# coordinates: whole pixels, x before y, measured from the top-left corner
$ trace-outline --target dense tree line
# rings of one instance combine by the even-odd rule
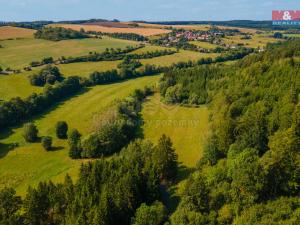
[[[102,159],[84,164],[81,166],[78,180],[74,183],[68,175],[62,184],[55,184],[51,182],[41,183],[35,188],[29,188],[24,200],[16,196],[14,189],[6,188],[0,191],[0,224],[25,225],[42,225],[46,224],[61,225],[65,224],[88,225],[141,225],[145,224],[158,225],[162,224],[166,219],[166,212],[165,208],[161,202],[160,188],[160,184],[162,180],[168,181],[167,173],[176,171],[177,165],[176,157],[169,138],[164,135],[156,146],[150,142],[138,140],[132,143],[118,154],[108,159]]]
[[[88,55],[76,57],[72,57],[66,58],[64,57],[58,60],[58,63],[66,64],[70,63],[83,62],[89,62],[108,61],[112,61],[121,60],[127,57],[134,59],[146,59],[158,57],[167,55],[171,55],[176,53],[176,51],[168,50],[160,50],[138,54],[127,54],[143,47],[145,46],[141,45],[140,46],[132,47],[128,46],[127,48],[123,50],[119,49],[107,49],[102,53],[92,53]]]
[[[143,90],[136,89],[133,94],[128,98],[120,102],[116,107],[113,112],[105,118],[101,119],[97,122],[95,131],[86,137],[81,138],[81,135],[74,134],[70,135],[69,143],[70,147],[70,156],[73,158],[98,158],[102,156],[107,156],[119,151],[131,141],[136,135],[137,128],[141,125],[139,117],[139,113],[141,109],[141,105],[143,101],[146,96],[151,94],[152,92],[151,88],[146,88]]]
[[[183,71],[181,79],[179,73],[177,79],[183,88],[187,87],[196,90],[195,86],[206,91],[208,86],[208,96],[212,98],[211,109],[212,133],[208,139],[203,156],[198,165],[198,170],[190,176],[185,186],[182,198],[176,211],[170,218],[172,225],[212,224],[298,224],[300,208],[299,200],[300,185],[300,163],[299,159],[300,135],[300,107],[299,103],[300,83],[300,62],[293,58],[300,55],[300,41],[293,42],[270,45],[266,52],[249,56],[232,66],[224,68],[220,67],[213,77],[213,85],[204,86],[204,79],[199,79],[198,76],[206,76],[212,68],[203,68],[197,73]]]
[[[0,129],[2,130],[10,126],[18,124],[21,122],[31,118],[35,115],[43,112],[48,109],[59,101],[73,95],[81,90],[83,86],[82,85],[79,77],[69,77],[61,82],[54,85],[45,87],[43,93],[39,94],[34,93],[28,97],[24,99],[18,98],[20,97],[14,98],[8,101],[4,101],[0,103]]]
[[[231,68],[223,65],[211,65],[212,63],[216,63],[223,62],[229,60],[234,60],[242,58],[251,53],[252,53],[252,50],[246,49],[241,50],[233,51],[220,56],[215,59],[208,58],[206,59],[201,59],[196,62],[180,62],[173,65],[172,69],[167,70],[160,81],[160,92],[165,101],[172,104],[180,103],[193,105],[204,104],[209,102],[212,100],[212,96],[208,94],[210,93],[215,85],[215,81],[223,77]]]
[[[59,82],[63,80],[62,74],[60,72],[58,68],[54,66],[48,65],[36,74],[30,75],[29,78],[31,85],[36,86],[44,86],[45,84],[49,84],[53,85],[57,80]]]
[[[81,31],[76,31],[71,29],[67,29],[60,27],[43,27],[36,32],[35,31],[34,37],[38,39],[44,39],[53,41],[57,41],[71,39],[79,39],[88,38],[89,36],[83,32]]]
[[[47,57],[43,58],[40,62],[38,61],[34,61],[30,63],[31,68],[32,67],[36,67],[48,64],[50,64],[54,63],[54,61],[53,57]]]
[[[243,47],[236,50],[231,50],[218,56],[215,58],[215,62],[221,62],[230,61],[234,60],[241,59],[250,54],[253,53],[254,50],[251,48],[245,48]]]
[[[137,41],[148,41],[148,38],[141,35],[140,35],[133,33],[101,33],[103,34],[110,37],[121,39]]]

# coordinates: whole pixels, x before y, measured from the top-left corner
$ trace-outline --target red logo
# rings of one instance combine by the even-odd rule
[[[285,21],[296,20],[300,20],[300,10],[276,10],[272,11],[272,20],[279,21]]]

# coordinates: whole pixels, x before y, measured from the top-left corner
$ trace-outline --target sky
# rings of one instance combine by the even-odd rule
[[[122,21],[142,20],[153,21],[187,21],[192,20],[196,21],[209,20],[232,20],[236,19],[265,20],[271,20],[271,10],[300,10],[300,0],[0,0],[0,21],[19,21],[50,20],[56,21],[65,20],[74,20],[98,18],[99,19],[118,19]]]

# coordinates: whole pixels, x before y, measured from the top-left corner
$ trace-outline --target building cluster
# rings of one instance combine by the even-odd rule
[[[173,32],[173,33],[169,35],[168,40],[171,42],[178,42],[182,39],[184,39],[187,41],[198,41],[196,40],[203,41],[207,41],[213,38],[218,37],[224,37],[224,33],[220,31],[214,31],[216,32],[208,31],[210,32],[196,31],[180,31],[176,32]]]

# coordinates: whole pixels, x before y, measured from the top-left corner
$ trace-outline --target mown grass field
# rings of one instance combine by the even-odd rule
[[[243,44],[247,47],[257,48],[260,47],[264,47],[269,43],[277,42],[278,40],[274,38],[269,37],[262,35],[254,35],[253,34],[252,39],[248,39],[244,40],[240,38],[243,36],[239,36],[232,36],[224,38],[221,40],[226,44]]]
[[[21,74],[7,75],[0,75],[0,100],[8,100],[14,97],[20,97],[24,98],[35,92],[38,93],[42,91],[41,87],[32,86],[29,81],[27,77],[30,73],[26,72]]]
[[[101,52],[108,48],[124,48],[129,45],[133,46],[137,44],[137,42],[118,39],[108,38],[98,39],[92,38],[77,40],[65,40],[56,42],[39,39],[27,38],[28,39],[9,40],[1,41],[2,48],[0,48],[0,65],[4,68],[10,67],[14,69],[21,69],[26,66],[28,66],[30,62],[34,61],[38,61],[46,57],[50,57],[58,58],[62,56],[78,56],[82,55],[87,54],[94,51]]]
[[[22,127],[13,129],[11,132],[2,133],[0,136],[0,189],[7,185],[16,188],[18,194],[24,195],[29,185],[35,185],[42,181],[46,181],[50,179],[55,182],[61,182],[67,173],[76,178],[77,173],[80,166],[83,161],[79,160],[72,160],[68,157],[67,140],[58,140],[55,136],[55,122],[62,120],[67,121],[70,129],[77,128],[83,134],[87,134],[90,130],[93,123],[93,118],[114,104],[118,99],[122,99],[128,96],[135,88],[143,88],[144,86],[156,83],[160,76],[154,76],[150,77],[145,77],[118,83],[109,85],[96,86],[85,92],[62,103],[55,107],[47,113],[33,120],[39,130],[39,136],[49,135],[53,137],[53,145],[55,150],[47,153],[42,147],[40,143],[30,144],[26,144],[22,137]],[[19,143],[19,147],[13,150],[9,150],[11,143]]]
[[[51,24],[52,27],[63,27],[63,28],[76,30],[78,31],[83,28],[86,31],[93,31],[107,33],[134,33],[140,35],[146,36],[150,36],[154,35],[163,34],[171,32],[170,30],[155,28],[138,28],[140,27],[134,28],[126,28],[114,27],[110,27],[95,25],[87,25],[67,24]]]
[[[202,157],[203,145],[208,133],[208,110],[205,106],[198,108],[191,108],[173,105],[167,105],[161,102],[158,93],[147,100],[143,105],[142,116],[144,123],[142,128],[144,137],[145,138],[157,143],[162,134],[165,134],[171,138],[177,153],[179,162],[190,168],[196,166],[197,161]]]
[[[85,62],[79,63],[63,64],[57,65],[61,72],[65,77],[73,76],[75,75],[83,77],[88,77],[92,72],[96,71],[101,72],[110,70],[115,69],[117,69],[118,64],[122,63],[120,62],[122,61],[103,61],[101,62]]]
[[[3,26],[1,27],[0,28],[0,40],[10,39],[15,38],[28,38],[33,37],[33,35],[35,32],[35,30],[31,29],[22,28],[7,26]]]

